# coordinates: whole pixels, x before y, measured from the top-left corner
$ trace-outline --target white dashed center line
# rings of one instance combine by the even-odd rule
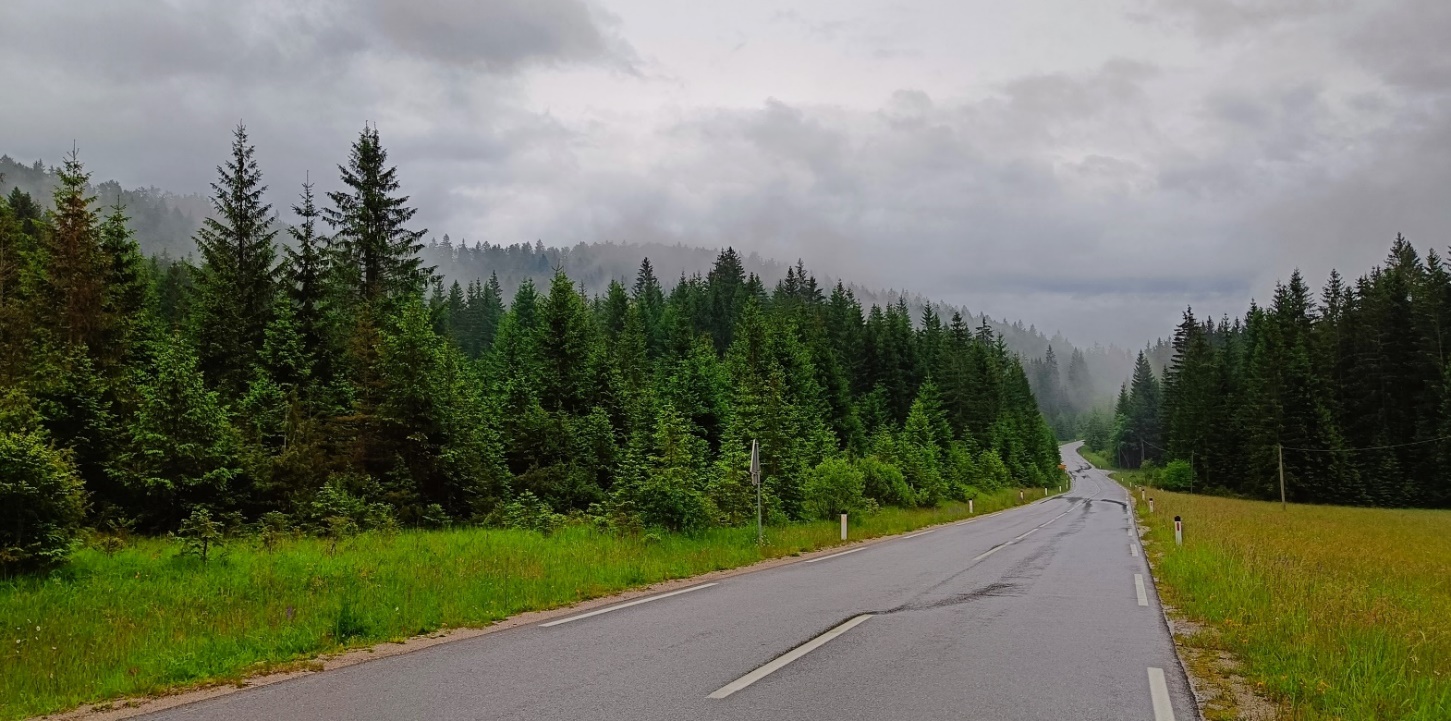
[[[863,614],[850,619],[819,636],[711,693],[707,698],[714,699],[723,699],[745,688],[811,652],[870,618],[873,614]]]

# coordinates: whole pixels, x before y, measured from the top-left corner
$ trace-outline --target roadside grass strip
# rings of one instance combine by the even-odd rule
[[[1451,552],[1451,511],[1313,506],[1174,493],[1155,488],[1156,512],[1138,508],[1159,597],[1202,630],[1180,640],[1186,647],[1216,659],[1222,654],[1237,660],[1233,670],[1205,667],[1206,674],[1241,676],[1277,709],[1280,717],[1301,721],[1358,720],[1443,721],[1451,718]],[[1174,544],[1174,516],[1183,518],[1183,546]],[[1114,471],[1125,482],[1138,478],[1134,473]]]

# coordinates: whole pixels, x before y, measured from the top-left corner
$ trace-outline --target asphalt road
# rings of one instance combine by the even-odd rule
[[[1071,492],[1003,513],[862,547],[845,554],[781,566],[581,618],[563,616],[548,626],[523,627],[237,693],[145,717],[156,720],[577,719],[941,719],[1113,721],[1198,718],[1125,507],[1126,492],[1066,446],[1062,455],[1074,478]]]

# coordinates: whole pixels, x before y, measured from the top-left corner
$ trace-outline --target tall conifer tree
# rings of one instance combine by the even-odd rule
[[[245,126],[238,124],[233,133],[232,154],[227,163],[217,168],[218,180],[211,185],[213,214],[195,236],[203,260],[197,280],[196,327],[200,365],[207,378],[230,394],[235,394],[249,378],[269,322],[276,288],[275,273],[276,253],[271,205],[262,200],[266,190]]]

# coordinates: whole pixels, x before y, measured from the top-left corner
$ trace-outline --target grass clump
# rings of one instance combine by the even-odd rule
[[[266,524],[258,536],[217,545],[207,529],[207,553],[179,553],[180,540],[137,538],[119,547],[79,549],[68,565],[48,575],[0,581],[0,719],[19,719],[119,697],[159,692],[198,683],[233,681],[259,670],[289,666],[320,653],[408,637],[448,627],[483,626],[520,612],[557,607],[635,587],[818,549],[840,543],[835,520],[768,527],[766,547],[757,547],[754,528],[713,528],[690,534],[660,532],[617,534],[584,524],[561,524],[520,508],[518,528],[369,531],[321,538],[293,535]],[[887,508],[852,518],[852,540],[904,532],[968,516],[965,502],[916,509]],[[1018,504],[1017,488],[976,498],[978,515]],[[196,538],[186,538],[186,548],[197,548]]]

